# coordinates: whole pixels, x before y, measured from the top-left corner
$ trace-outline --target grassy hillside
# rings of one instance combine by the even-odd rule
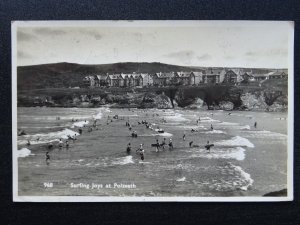
[[[182,71],[201,71],[200,68],[185,67],[154,62],[155,63],[137,63],[129,62],[127,63],[104,64],[98,65],[85,65],[69,63],[64,63],[48,64],[29,66],[20,66],[17,68],[18,84],[18,89],[21,90],[37,89],[50,88],[56,88],[80,86],[82,83],[82,79],[87,75],[93,74],[114,73],[128,73],[137,72],[152,73],[159,72]]]

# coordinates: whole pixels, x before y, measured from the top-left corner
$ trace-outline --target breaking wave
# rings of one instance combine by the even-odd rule
[[[217,159],[235,159],[241,161],[245,159],[245,149],[241,147],[236,147],[234,148],[212,148],[210,152],[206,152],[208,151],[204,149],[190,150],[190,151],[194,153],[189,157],[194,158],[198,158]]]
[[[210,134],[225,134],[226,132],[219,130],[212,130],[210,131],[209,131],[203,133]]]
[[[254,144],[249,141],[248,139],[247,139],[239,136],[235,136],[237,137],[234,137],[229,140],[222,140],[215,143],[213,144],[220,146],[243,146],[247,147],[254,148]]]
[[[152,134],[152,136],[156,136],[159,135],[157,136],[169,137],[173,136],[173,134],[166,132],[162,133]]]
[[[88,122],[90,121],[81,121],[73,123],[73,126],[72,124],[71,128],[78,127],[82,127],[90,123]]]
[[[94,120],[95,119],[101,119],[103,115],[103,113],[101,112],[97,113],[99,114],[93,115]]]
[[[249,125],[246,125],[239,128],[242,130],[250,130],[250,126]]]
[[[32,155],[34,154],[31,154],[31,150],[30,150],[26,148],[21,148],[23,149],[17,150],[17,157],[26,157],[30,155]]]
[[[211,122],[209,123],[214,122],[221,122],[219,120],[215,120],[209,117],[200,117],[200,123],[205,122]]]
[[[112,162],[112,165],[121,165],[132,164],[134,163],[133,159],[131,155],[128,156],[119,158],[117,158],[117,160]]]
[[[40,133],[32,135],[25,135],[18,137],[18,144],[22,145],[27,143],[27,140],[30,140],[30,143],[33,144],[41,144],[50,142],[55,141],[59,141],[60,138],[64,139],[68,139],[68,136],[74,137],[76,133],[76,136],[79,136],[79,133],[76,132],[69,129],[63,129],[65,130],[55,132],[45,133]]]
[[[186,177],[181,177],[183,178],[179,178],[175,181],[182,182],[186,181]]]
[[[253,130],[251,131],[245,131],[243,132],[243,136],[255,138],[261,138],[278,139],[283,139],[287,138],[287,135],[285,134],[278,133],[264,130],[258,131]]]
[[[217,125],[230,126],[237,126],[240,124],[236,123],[226,122],[222,122]]]
[[[183,117],[183,114],[177,113],[173,114],[175,115],[169,116],[165,116],[165,119],[168,120],[182,122],[189,121],[189,119],[185,119],[187,118]]]

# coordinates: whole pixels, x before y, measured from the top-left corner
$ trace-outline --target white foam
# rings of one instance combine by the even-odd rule
[[[68,136],[74,137],[76,133],[76,136],[79,136],[79,133],[76,132],[69,129],[63,129],[65,130],[55,132],[45,133],[40,133],[32,135],[24,135],[20,137],[18,137],[18,144],[22,145],[23,144],[27,144],[27,140],[30,140],[30,143],[33,144],[41,144],[50,142],[55,141],[59,141],[60,138],[64,139],[68,139]],[[36,140],[39,139],[38,141]]]
[[[250,126],[249,125],[246,125],[239,128],[242,130],[250,130]]]
[[[108,108],[104,108],[104,111],[109,113],[113,112]]]
[[[103,115],[103,113],[101,112],[97,113],[99,114],[93,115],[94,120],[95,119],[101,119]]]
[[[217,125],[230,126],[236,126],[240,124],[236,123],[226,122],[222,122]]]
[[[256,138],[261,138],[276,139],[281,140],[287,138],[287,136],[288,135],[279,133],[263,130],[259,131],[255,130],[250,130],[252,131],[244,131],[243,134],[244,136]]]
[[[176,180],[176,181],[180,182],[184,182],[186,179],[186,177],[183,177]]]
[[[205,132],[207,134],[225,134],[225,132],[220,130],[214,130]]]
[[[211,122],[209,123],[214,122],[221,122],[219,120],[215,120],[209,117],[200,117],[200,122],[199,120],[200,123],[205,122]]]
[[[30,155],[32,155],[31,152],[32,151],[26,148],[21,148],[23,149],[17,150],[17,157],[26,157]]]
[[[248,139],[238,136],[237,136],[235,137],[234,137],[229,140],[222,140],[215,143],[214,143],[215,145],[224,146],[244,146],[252,148],[254,148],[253,142],[252,144]]]
[[[133,159],[131,155],[128,156],[119,158],[117,158],[117,160],[112,162],[113,165],[123,165],[130,164],[134,163]]]
[[[73,126],[72,124],[71,128],[78,127],[83,127],[85,125],[89,124],[89,121],[81,121],[73,123]]]
[[[245,159],[245,149],[241,147],[236,147],[234,148],[212,148],[210,152],[209,152],[205,149],[203,149],[189,150],[194,153],[189,157],[192,158],[198,158],[217,159],[235,159],[241,161]]]
[[[251,174],[246,173],[240,166],[236,166],[231,164],[233,166],[234,170],[239,172],[243,178],[247,183],[248,184],[244,184],[246,185],[240,187],[240,189],[244,191],[248,190],[248,187],[252,185],[254,181],[253,180],[250,175]]]
[[[181,125],[183,126],[179,126],[175,128],[189,130],[193,129],[196,130],[200,128],[201,129],[203,129],[205,127],[201,125],[198,126],[196,125]]]
[[[166,132],[162,133],[152,134],[152,136],[156,136],[159,135],[157,136],[169,137],[173,136],[173,134]]]
[[[165,119],[168,120],[182,122],[188,121],[190,120],[185,118],[184,119],[183,114],[179,113],[175,113],[174,115],[170,116],[165,116]]]

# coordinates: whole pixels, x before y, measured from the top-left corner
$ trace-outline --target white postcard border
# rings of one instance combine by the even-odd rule
[[[145,21],[132,21],[108,20],[106,21],[13,21],[11,26],[12,64],[12,75],[11,79],[12,85],[12,140],[13,174],[13,201],[16,202],[272,202],[291,201],[294,199],[293,195],[294,191],[293,184],[294,147],[294,21],[206,21],[187,20],[185,21],[167,20],[155,21],[151,20]],[[133,27],[146,26],[150,27],[167,26],[215,26],[222,26],[224,23],[242,26],[263,25],[275,23],[288,23],[290,28],[288,45],[289,45],[288,59],[289,63],[288,70],[288,139],[287,166],[287,188],[288,192],[286,197],[200,197],[115,197],[85,196],[18,196],[18,179],[17,136],[17,50],[17,27],[54,26],[62,26],[77,27],[81,26],[90,27],[96,26],[119,27],[126,26]]]

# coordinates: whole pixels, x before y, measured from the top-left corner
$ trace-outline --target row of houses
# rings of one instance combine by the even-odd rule
[[[135,73],[135,72],[128,74],[121,73],[115,74],[90,75],[86,76],[83,80],[84,86],[89,87],[100,87],[104,86],[113,87],[133,87],[156,86],[181,85],[188,85],[211,84],[225,83],[236,84],[243,82],[248,82],[261,81],[269,79],[287,79],[287,71],[279,70],[273,71],[266,74],[253,73],[251,70],[237,69],[217,69],[211,68],[202,71],[194,72],[161,72],[152,74],[146,73]]]

